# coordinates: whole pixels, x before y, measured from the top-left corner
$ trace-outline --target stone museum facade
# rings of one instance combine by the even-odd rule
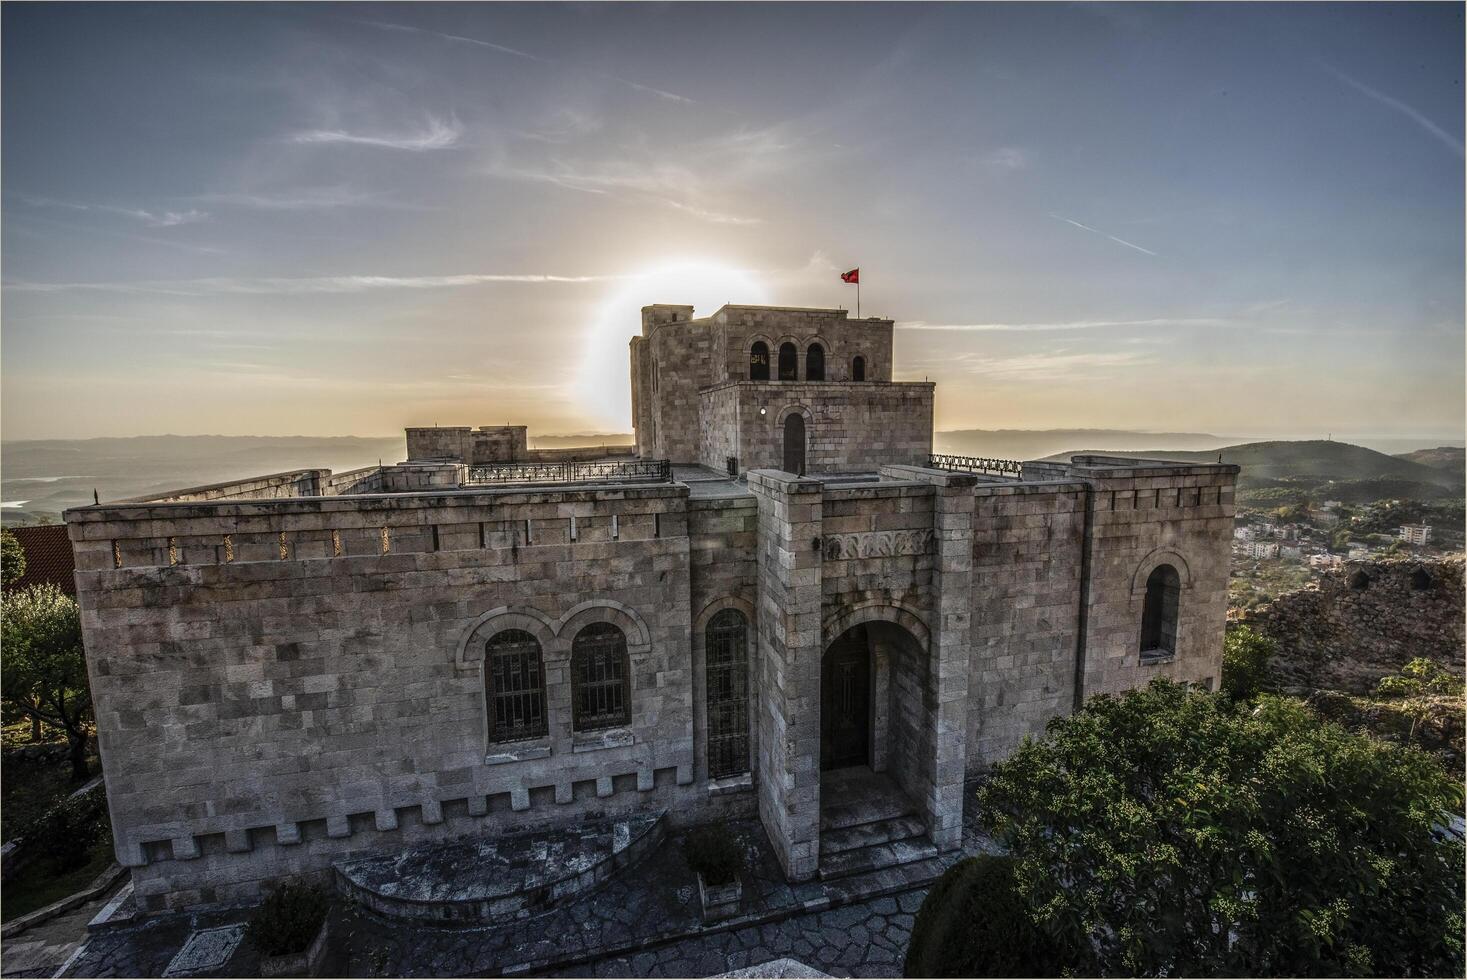
[[[69,510],[77,586],[118,860],[132,868],[136,897],[143,910],[253,901],[268,882],[301,874],[375,882],[380,904],[417,902],[382,884],[381,865],[351,879],[349,866],[440,842],[489,841],[576,827],[589,849],[603,820],[610,851],[636,847],[652,817],[678,825],[757,814],[790,881],[837,875],[949,850],[959,845],[965,783],[1090,696],[1136,688],[1157,676],[1215,686],[1220,670],[1237,467],[1081,456],[1067,463],[932,456],[933,385],[892,380],[892,320],[852,319],[844,311],[727,306],[705,319],[685,305],[644,308],[641,335],[631,339],[634,450],[529,450],[524,427],[408,429],[408,460],[337,475],[305,470]],[[537,902],[600,880],[603,870],[579,866],[580,881],[528,881]],[[523,908],[506,895],[475,894],[484,916]]]

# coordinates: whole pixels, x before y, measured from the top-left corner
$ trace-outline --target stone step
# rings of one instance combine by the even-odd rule
[[[911,802],[896,795],[883,794],[854,802],[847,802],[822,806],[820,826],[822,833],[856,827],[915,815],[917,811]]]
[[[822,856],[868,847],[921,836],[925,833],[925,826],[922,820],[915,816],[903,816],[896,818],[827,831],[821,834],[820,847]]]
[[[865,873],[926,860],[937,856],[937,849],[926,836],[863,847],[820,856],[819,877],[824,880]]]

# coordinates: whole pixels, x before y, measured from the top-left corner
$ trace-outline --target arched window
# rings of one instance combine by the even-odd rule
[[[1148,577],[1143,610],[1140,649],[1143,658],[1172,656],[1176,651],[1176,640],[1180,586],[1180,575],[1171,565],[1163,564],[1156,567]]]
[[[1348,583],[1350,588],[1354,590],[1361,591],[1368,589],[1371,583],[1369,576],[1363,571],[1356,570],[1349,578]]]
[[[616,625],[602,622],[589,624],[578,632],[572,644],[572,680],[573,726],[575,731],[588,731],[630,724],[630,668],[625,636]]]
[[[724,609],[712,618],[705,631],[706,671],[707,761],[710,778],[720,778],[740,774],[749,771],[749,744],[747,622],[742,613],[735,609]]]
[[[793,343],[787,342],[780,346],[778,365],[778,380],[783,381],[793,381],[798,380],[797,374],[798,370],[798,352],[796,347]]]
[[[858,382],[865,382],[866,363],[863,356],[858,355],[853,358],[852,365],[851,380]]]
[[[490,742],[502,742],[543,736],[548,733],[541,648],[534,636],[523,630],[511,629],[496,633],[486,644],[485,676]]]
[[[824,349],[819,343],[813,343],[807,348],[806,359],[806,381],[825,381],[824,362]]]
[[[804,418],[799,412],[793,412],[784,420],[783,469],[787,472],[802,476],[805,472],[806,460],[806,435]]]
[[[768,381],[770,377],[770,358],[768,345],[761,341],[755,341],[750,350],[749,379],[753,381]]]

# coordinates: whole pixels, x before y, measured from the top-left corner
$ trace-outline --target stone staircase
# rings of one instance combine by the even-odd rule
[[[888,782],[884,780],[860,786],[859,792],[823,795],[820,847],[819,878],[828,880],[926,860],[939,853],[928,837],[925,825],[915,806]]]

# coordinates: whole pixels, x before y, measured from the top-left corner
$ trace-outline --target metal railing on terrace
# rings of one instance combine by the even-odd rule
[[[959,472],[966,472],[1021,479],[1023,475],[1023,463],[1015,460],[936,454],[931,454],[927,465],[931,468]]]
[[[645,483],[670,482],[672,475],[671,460],[607,460],[591,461],[537,462],[506,462],[468,467],[467,486],[498,486],[522,484],[583,483]]]

